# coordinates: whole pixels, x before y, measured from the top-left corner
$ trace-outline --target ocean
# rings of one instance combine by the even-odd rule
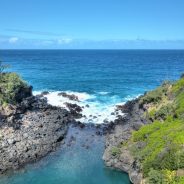
[[[177,80],[184,71],[184,50],[0,50],[0,59],[6,63],[11,65],[10,71],[18,72],[33,88],[34,94],[39,94],[44,91],[49,91],[49,94],[46,96],[50,104],[63,107],[65,102],[69,100],[58,95],[59,91],[77,95],[79,99],[78,105],[85,107],[83,111],[84,118],[80,119],[84,123],[91,123],[100,124],[106,121],[112,121],[116,118],[113,112],[117,104],[122,104],[158,86],[166,80]],[[43,168],[39,162],[36,166],[30,165],[25,168],[26,172],[16,172],[0,179],[0,183],[5,184],[21,184],[25,183],[44,184],[50,183],[55,184],[63,183],[70,184],[78,183],[79,184],[126,184],[130,183],[126,174],[106,168],[101,160],[104,144],[102,139],[90,151],[86,152],[86,156],[83,157],[82,148],[76,147],[74,151],[77,155],[70,166],[66,160],[71,158],[70,151],[66,148],[62,149],[55,154],[51,155],[43,160],[47,163]],[[77,167],[77,163],[83,163],[84,167]],[[91,160],[92,155],[97,155]]]

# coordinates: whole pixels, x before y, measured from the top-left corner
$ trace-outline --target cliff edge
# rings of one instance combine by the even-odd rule
[[[106,136],[106,146],[103,158],[107,166],[119,169],[128,173],[132,183],[137,184],[145,183],[150,184],[162,183],[173,184],[175,183],[180,184],[184,184],[184,109],[184,77],[183,76],[177,82],[166,82],[161,86],[154,90],[146,93],[142,96],[135,100],[128,102],[123,106],[119,107],[126,115],[119,123],[111,133]]]

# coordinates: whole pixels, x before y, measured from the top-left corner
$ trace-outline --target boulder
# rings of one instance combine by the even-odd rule
[[[78,96],[77,96],[73,94],[68,94],[65,92],[61,92],[57,94],[59,95],[57,96],[62,96],[69,99],[70,100],[75,101],[79,101]]]

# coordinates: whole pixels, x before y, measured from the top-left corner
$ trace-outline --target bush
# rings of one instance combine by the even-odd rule
[[[155,104],[159,103],[166,94],[168,86],[169,86],[168,84],[164,84],[160,87],[159,87],[155,90],[148,92],[142,97],[141,98],[139,102],[140,106],[142,106],[142,105],[151,103]]]
[[[184,145],[184,131],[183,122],[178,120],[168,120],[167,118],[167,120],[163,122],[159,122],[157,121],[151,124],[141,127],[140,130],[133,133],[133,139],[135,146],[143,142],[146,146],[138,148],[133,154],[137,158],[138,158],[140,163],[141,163],[144,175],[145,176],[147,176],[151,168],[158,170],[162,169],[175,170],[184,166],[184,155],[183,157],[184,151],[182,145]]]
[[[165,170],[155,170],[151,168],[149,173],[148,176],[148,183],[151,184],[173,184],[175,181],[176,176],[176,172],[175,171]]]
[[[120,148],[116,147],[113,147],[111,150],[111,154],[114,156],[119,156],[121,152]]]
[[[179,80],[173,85],[172,90],[172,91],[176,97],[180,92],[182,92],[184,89],[184,78],[182,78]]]
[[[183,119],[184,119],[184,90],[182,93],[178,94],[175,101],[176,107],[176,112],[175,112],[177,117]]]
[[[0,87],[0,105],[6,104],[9,103],[14,104],[18,101],[19,101],[18,96],[21,92],[23,97],[24,96],[23,93],[27,91],[29,94],[29,87],[26,82],[25,82],[15,73],[3,73],[1,74]]]
[[[175,111],[174,105],[172,104],[167,104],[169,105],[162,106],[159,110],[155,112],[154,117],[154,119],[162,120],[166,120],[167,116],[169,115],[173,115]]]
[[[159,171],[155,170],[151,168],[149,173],[148,176],[148,180],[149,184],[163,184],[162,181],[162,173]]]
[[[175,179],[172,184],[184,184],[184,176],[180,177],[175,177]]]
[[[138,131],[134,131],[130,140],[129,139],[130,150],[135,159],[139,164],[141,172],[142,171],[144,178],[147,178],[147,182],[153,184],[151,183],[160,184],[158,183],[167,184],[184,184],[184,176],[176,176],[177,170],[180,169],[184,169],[184,77],[172,84],[169,83],[163,84],[162,86],[153,91],[149,92],[140,98],[140,104],[144,105],[148,103],[145,114],[149,115],[144,117],[149,121],[151,119],[153,123],[142,126]]]

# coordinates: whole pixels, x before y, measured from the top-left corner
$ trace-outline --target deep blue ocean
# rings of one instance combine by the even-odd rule
[[[127,96],[139,94],[156,87],[165,80],[172,80],[178,78],[184,70],[184,51],[176,50],[36,50],[14,50],[4,51],[0,50],[0,59],[8,63],[12,66],[12,70],[21,74],[24,79],[34,86],[34,90],[68,90],[82,92],[93,93],[102,91],[121,96],[123,98]]]
[[[0,59],[6,63],[11,65],[10,71],[18,72],[27,82],[33,86],[34,94],[47,90],[51,92],[48,98],[51,104],[60,105],[61,101],[57,96],[57,91],[65,91],[76,94],[82,99],[84,104],[90,104],[90,108],[84,112],[88,115],[91,114],[95,115],[101,111],[101,117],[109,119],[113,118],[108,116],[109,110],[118,103],[122,103],[156,87],[166,80],[177,80],[184,71],[184,50],[0,50]],[[25,183],[34,184],[99,184],[128,184],[129,182],[127,175],[123,173],[105,168],[101,156],[103,152],[103,139],[100,142],[95,144],[91,151],[83,152],[82,148],[76,147],[75,149],[76,157],[71,159],[71,152],[66,148],[44,159],[47,164],[43,165],[41,164],[26,167],[26,171],[12,174],[0,179],[0,183],[5,184],[21,184]],[[102,118],[99,118],[95,123],[101,123]],[[77,167],[81,163],[86,167]],[[68,164],[68,160],[73,161],[72,164]]]

